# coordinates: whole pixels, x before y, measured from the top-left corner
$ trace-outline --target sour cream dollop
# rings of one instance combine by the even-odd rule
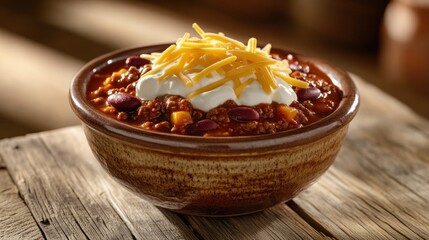
[[[279,78],[275,77],[278,87],[268,94],[263,90],[261,85],[255,80],[245,88],[238,98],[234,91],[232,82],[230,81],[219,87],[192,97],[188,101],[196,108],[206,112],[222,104],[228,100],[233,100],[237,105],[252,106],[262,103],[270,103],[274,101],[280,103],[288,105],[297,100],[297,96],[290,85]],[[165,94],[171,94],[178,95],[185,97],[196,90],[208,85],[224,77],[223,75],[213,72],[210,77],[204,77],[190,87],[186,86],[180,79],[174,76],[172,78],[160,81],[159,77],[163,75],[163,70],[153,74],[141,77],[136,84],[136,95],[143,100],[150,100]],[[243,82],[250,78],[257,78],[253,73],[252,75],[241,77],[239,81]],[[192,79],[197,73],[192,73],[187,76]]]

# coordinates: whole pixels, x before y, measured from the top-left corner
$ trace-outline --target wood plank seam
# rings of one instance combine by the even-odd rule
[[[145,239],[145,236],[140,234],[139,230],[134,225],[130,219],[124,211],[118,204],[119,199],[117,199],[114,195],[114,194],[110,189],[109,182],[103,180],[105,189],[105,194],[107,194],[107,199],[113,209],[115,209],[119,216],[125,223],[130,230],[137,239]],[[197,232],[193,230],[192,226],[188,225],[183,219],[180,219],[187,228],[193,233]],[[166,235],[158,225],[156,225],[156,227],[163,235],[163,239],[168,239],[171,237]],[[155,218],[154,220],[150,215],[148,215],[151,219],[152,221],[156,222]],[[162,211],[166,210],[160,209],[158,210]],[[196,238],[199,239],[197,235],[195,235]],[[169,214],[164,214],[168,217]],[[154,208],[156,207],[152,206],[150,206]],[[173,222],[175,221],[174,219]]]
[[[347,140],[344,147],[349,147],[355,149],[354,151],[359,155],[359,159],[361,159],[361,164],[365,169],[369,169],[369,167],[380,175],[384,176],[391,181],[395,182],[396,186],[400,186],[402,187],[411,193],[413,198],[415,198],[414,204],[418,204],[423,208],[428,204],[428,200],[427,196],[429,196],[429,191],[422,192],[417,191],[399,179],[397,174],[391,171],[387,171],[385,167],[383,168],[382,163],[381,166],[378,162],[374,161],[369,157],[364,155],[368,153],[368,148],[365,150],[357,150],[360,149],[355,147],[351,145]],[[406,173],[413,176],[413,177],[419,179],[423,184],[425,181],[424,176],[421,176],[414,171],[407,170],[411,172]],[[401,158],[396,156],[398,154],[392,154],[390,161],[390,165],[394,165],[393,157],[396,157],[398,162],[402,160]],[[429,168],[429,165],[426,165],[426,162],[422,162],[416,161],[415,163],[419,163],[419,166],[423,169]],[[405,153],[401,148],[401,154]],[[416,160],[412,159],[408,161],[414,161]],[[371,145],[375,143],[373,143],[367,143]],[[425,217],[428,221],[429,221],[429,218]],[[402,169],[402,172],[406,170]],[[400,208],[404,206],[399,206]]]
[[[186,219],[185,215],[181,214],[177,214],[179,218],[183,221],[185,225],[189,227],[196,237],[201,240],[204,239],[202,235],[198,230],[197,228],[194,228],[187,218]]]
[[[285,203],[288,207],[289,207],[295,212],[306,222],[312,227],[320,233],[325,236],[334,239],[336,239],[334,235],[328,230],[324,227],[322,223],[318,222],[315,218],[313,218],[307,214],[303,208],[301,208],[293,199]]]
[[[106,202],[115,212],[116,216],[121,219],[132,234],[132,237],[144,239],[150,237],[152,238],[157,237],[161,239],[169,238],[170,239],[194,239],[195,235],[190,235],[180,227],[182,223],[178,223],[179,219],[170,212],[166,213],[162,212],[156,208],[117,184],[102,170],[100,165],[96,162],[87,144],[81,144],[84,137],[81,127],[72,127],[54,134],[50,132],[39,135],[56,158],[66,163],[66,167],[72,171],[76,171],[81,172],[82,178],[91,177],[85,181],[90,183],[87,187],[91,188],[98,187],[97,189],[106,201]],[[145,215],[149,217],[149,221],[144,224],[153,230],[142,229],[142,224],[135,221],[143,216],[140,215]],[[65,148],[67,152],[62,151],[63,146],[75,146],[69,149]],[[174,216],[176,218],[167,220],[162,218]],[[93,177],[98,181],[95,183],[91,183]],[[154,215],[158,219],[151,219]],[[149,214],[151,211],[158,214]],[[132,201],[137,201],[135,206]],[[151,230],[153,235],[148,235]],[[126,198],[120,198],[125,194]],[[136,219],[136,213],[140,214]],[[164,235],[168,233],[170,236]]]
[[[411,232],[422,239],[426,238],[425,237],[425,236],[418,232],[414,230],[412,224],[409,222],[391,213],[392,209],[388,209],[387,207],[382,204],[376,205],[372,203],[367,201],[366,199],[362,199],[363,202],[367,203],[368,207],[373,209],[375,213],[376,212],[380,212],[380,209],[376,208],[379,207],[387,213],[393,218],[394,218],[399,222],[408,227],[406,230]],[[377,217],[377,214],[375,217],[382,221],[387,225],[394,231],[396,231],[400,236],[401,234],[404,238],[411,237],[406,235],[399,231],[398,226],[394,226],[392,223],[384,221],[384,220]],[[408,212],[404,210],[402,215],[405,215],[412,219],[416,217],[415,215],[412,215]],[[408,189],[412,192],[408,187],[404,185],[396,179],[395,179],[391,176],[393,181],[394,181],[399,185],[403,186],[403,187]],[[394,205],[399,209],[403,208],[403,206],[396,205],[394,201],[391,201],[392,205]],[[422,215],[420,216],[427,219],[426,216]],[[419,197],[421,196],[416,195]]]
[[[2,156],[1,155],[0,153],[0,169],[6,169],[6,166]]]
[[[92,216],[93,214],[87,209],[86,205],[81,199],[78,194],[75,190],[73,186],[68,182],[66,182],[66,184],[73,193],[76,197],[77,195],[77,200],[79,201],[83,208],[82,209],[89,215],[87,216]],[[48,144],[43,138],[39,138],[40,142],[44,145],[44,149],[49,152],[49,154],[55,158],[59,158],[56,153],[52,151],[51,147]],[[88,240],[92,238],[86,234],[86,232],[79,221],[78,222],[76,217],[74,217],[74,220],[76,224]],[[125,226],[130,230],[131,236],[132,238],[136,238],[128,227],[129,226]],[[98,228],[102,233],[102,230],[97,225],[94,226]],[[106,222],[102,221],[105,227],[109,227],[104,223]],[[60,165],[58,169],[62,169]],[[56,164],[58,164],[58,161],[55,161]],[[94,222],[97,219],[93,219]],[[62,173],[65,174],[67,173]]]
[[[20,155],[24,159],[24,163],[32,165],[25,168],[33,172],[30,176],[34,176],[33,181],[45,181],[43,188],[31,188],[31,183],[20,182],[19,178],[24,176],[14,176],[14,180],[19,182],[17,182],[20,192],[33,214],[39,227],[46,237],[62,238],[71,234],[75,237],[79,238],[87,236],[85,231],[85,234],[77,229],[83,229],[81,225],[76,224],[78,218],[85,222],[82,212],[78,215],[75,214],[76,209],[65,209],[60,205],[52,205],[52,200],[47,194],[46,187],[54,191],[48,193],[53,195],[51,197],[63,199],[67,202],[68,200],[79,199],[79,197],[70,192],[63,191],[67,183],[61,184],[62,180],[56,178],[56,182],[47,182],[49,179],[49,173],[43,172],[43,165],[35,166],[30,163],[34,160],[39,159],[39,164],[43,162],[58,164],[56,161],[50,161],[53,157],[52,152],[44,148],[43,140],[36,135],[28,135],[29,141],[26,142],[29,148],[32,144],[34,149],[17,146],[10,149],[10,154]],[[94,224],[87,224],[87,230],[97,235],[105,235],[94,227],[97,221],[91,220]],[[84,207],[76,205],[78,204],[75,200],[75,205],[78,211],[82,211]],[[58,221],[50,221],[51,217],[58,218]],[[91,218],[92,215],[87,212],[85,215]],[[67,176],[67,173],[63,173],[62,176]],[[108,225],[103,228],[108,229]],[[79,201],[81,205],[83,203]]]
[[[83,190],[92,192],[101,179],[106,188],[95,197],[106,199],[106,204],[117,213],[123,222],[130,221],[125,224],[134,238],[144,238],[144,231],[152,231],[154,237],[184,239],[189,236],[200,239],[215,239],[221,236],[251,239],[263,236],[270,238],[281,238],[286,236],[294,238],[331,238],[322,232],[317,224],[322,225],[335,238],[353,238],[377,236],[388,238],[398,238],[425,239],[429,230],[425,226],[429,221],[426,211],[428,191],[416,185],[426,186],[428,165],[423,156],[413,156],[414,151],[420,153],[423,145],[414,145],[403,150],[388,148],[394,140],[382,141],[383,134],[391,138],[400,136],[367,116],[358,127],[352,125],[351,130],[353,134],[349,135],[337,160],[325,175],[312,187],[301,194],[291,202],[257,214],[243,217],[216,219],[177,215],[154,207],[126,191],[104,173],[92,172],[100,167],[93,157],[87,145],[83,144],[84,136],[80,127],[76,127],[28,136],[21,140],[11,140],[8,150],[0,152],[5,161],[10,167],[11,176],[16,176],[16,185],[22,185],[21,195],[27,192],[34,194],[41,189],[34,188],[35,180],[49,173],[50,167],[66,180],[60,187],[71,188],[74,195]],[[190,235],[177,232],[177,226],[165,226],[169,223],[182,224],[181,228],[193,231]],[[41,171],[38,175],[22,178],[22,171]],[[44,215],[39,225],[52,224],[51,215]],[[294,204],[316,221],[306,220]],[[52,158],[40,158],[38,151],[46,151]],[[72,214],[86,211],[85,216],[91,213],[85,209],[75,209]],[[78,201],[84,206],[84,200],[85,195],[80,195]],[[71,176],[79,177],[83,182],[76,182]],[[308,225],[306,234],[301,231],[304,225]],[[83,189],[72,184],[86,184]],[[36,193],[35,198],[47,198]],[[79,228],[82,232],[83,226],[73,222]],[[19,159],[23,151],[26,159]],[[409,133],[414,134],[412,128],[407,128]],[[373,139],[367,138],[375,135],[380,136]],[[402,131],[404,124],[396,129]],[[397,143],[401,141],[407,144],[403,139],[398,139]],[[71,233],[60,229],[66,235]],[[73,221],[78,220],[78,216],[74,216]],[[28,161],[35,162],[28,166]],[[117,208],[124,212],[119,214]],[[28,202],[36,200],[28,198]],[[379,131],[370,130],[374,128]]]
[[[7,214],[8,212],[12,213],[8,216],[3,215],[3,220],[0,221],[5,228],[0,229],[0,239],[7,238],[20,238],[18,239],[30,238],[37,239],[42,238],[46,239],[45,235],[38,225],[33,215],[19,191],[11,175],[7,170],[7,166],[0,151],[0,194],[0,198],[4,198],[3,202],[0,203],[0,208],[4,207],[8,209],[2,209],[2,214]],[[18,227],[20,231],[13,235],[10,231]],[[10,187],[5,187],[4,185],[9,186]]]

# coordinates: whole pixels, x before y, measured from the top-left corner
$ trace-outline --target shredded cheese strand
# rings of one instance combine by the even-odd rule
[[[161,63],[162,61],[168,57],[169,57],[170,53],[172,53],[175,49],[176,51],[176,45],[172,44],[174,45],[169,46],[158,58],[158,59],[155,60],[154,63],[155,64]]]
[[[240,97],[245,88],[251,84],[255,81],[255,78],[250,78],[248,79],[242,83],[236,88],[235,89],[235,93],[238,99]]]
[[[272,45],[268,43],[269,44],[266,44],[264,48],[261,50],[263,51],[267,54],[269,54],[272,48]]]
[[[205,86],[199,89],[198,89],[191,93],[186,97],[188,100],[197,95],[201,94],[201,93],[209,91],[220,86],[219,83],[222,83],[222,85],[227,82],[230,81],[239,76],[248,75],[252,74],[257,66],[260,66],[267,63],[260,62],[262,63],[254,63],[249,65],[245,65],[238,68],[232,70],[227,73],[225,77],[211,84]]]
[[[188,100],[200,94],[211,90],[221,86],[227,82],[231,80],[230,79],[226,77],[223,77],[223,78],[219,80],[205,86],[191,93],[186,97]]]
[[[275,70],[274,75],[280,78],[289,84],[293,86],[295,86],[301,88],[307,88],[309,87],[309,83],[304,81],[293,78],[282,73]]]
[[[248,44],[246,49],[247,51],[252,53],[256,53],[257,40],[255,38],[251,38],[248,40]]]
[[[215,47],[203,48],[182,47],[177,50],[177,51],[181,53],[202,53],[210,55],[213,54],[222,55],[226,55],[227,50],[224,48]]]
[[[221,35],[213,33],[204,33],[203,36],[205,38],[207,38],[219,41],[225,43],[230,43],[237,47],[238,48],[243,50],[247,47],[244,44],[234,39]]]
[[[200,42],[193,42],[187,41],[189,42],[183,42],[181,46],[183,47],[194,48],[204,48],[213,47],[214,44],[212,43],[206,42],[208,43]],[[220,44],[218,44],[217,47],[220,47]]]
[[[192,80],[185,75],[181,72],[177,72],[179,73],[175,74],[184,84],[184,85],[188,87],[192,86],[193,83]]]
[[[198,81],[209,73],[210,73],[220,68],[225,65],[229,64],[235,61],[237,58],[236,56],[232,56],[216,62],[202,70],[198,74],[193,77],[193,81],[196,82]]]
[[[189,99],[197,95],[217,88],[229,81],[232,81],[235,94],[238,98],[246,87],[256,81],[260,84],[263,90],[268,94],[279,87],[276,78],[281,79],[290,85],[301,88],[308,88],[309,84],[305,81],[298,80],[289,76],[292,71],[289,67],[287,60],[274,60],[270,54],[272,48],[271,44],[267,44],[261,49],[257,47],[257,42],[256,38],[250,38],[246,45],[241,42],[231,38],[227,37],[222,33],[206,33],[196,22],[192,26],[200,38],[196,37],[191,37],[189,33],[186,33],[173,44],[161,53],[141,54],[141,57],[152,62],[152,69],[144,74],[142,77],[164,70],[159,79],[161,82],[176,75],[187,87],[191,87],[206,76],[210,76],[216,72],[225,76],[219,80],[198,89],[190,93],[187,97]],[[242,83],[241,79],[252,74],[257,77],[248,79]],[[196,73],[192,79],[187,75],[191,73]]]
[[[247,51],[243,50],[229,50],[228,52],[233,55],[237,56],[239,58],[249,60],[253,62],[268,61],[272,63],[273,64],[275,64],[277,61],[273,59],[266,56],[255,54],[253,54]]]
[[[255,74],[257,78],[257,80],[260,84],[265,92],[265,93],[269,94],[271,93],[271,89],[269,85],[269,82],[265,73],[261,71],[256,71]]]
[[[190,35],[189,33],[185,33],[183,37],[178,39],[176,42],[176,45],[180,47],[181,45],[189,39]]]
[[[141,54],[140,57],[144,59],[146,59],[150,61],[153,61],[157,59],[159,57],[154,56],[156,55],[148,54]]]
[[[169,65],[171,66],[166,67],[163,73],[160,77],[159,80],[162,81],[161,79],[164,79],[163,76],[168,75],[177,75],[183,67],[183,66],[187,61],[188,56],[182,54],[179,58],[178,62],[175,64]],[[188,85],[186,86],[190,86],[192,85]]]
[[[272,89],[276,89],[278,86],[275,80],[273,73],[268,66],[266,66],[261,69],[265,76],[266,76],[268,83],[271,88]]]
[[[176,60],[176,58],[173,58],[161,64],[157,65],[154,67],[152,69],[141,76],[142,77],[149,75],[150,75],[157,72],[165,67],[169,64]]]
[[[193,23],[192,27],[193,27],[196,32],[202,37],[204,37],[205,32],[203,31],[197,23]]]

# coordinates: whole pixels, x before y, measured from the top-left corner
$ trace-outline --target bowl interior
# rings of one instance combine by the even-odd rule
[[[106,116],[95,108],[86,98],[87,87],[92,75],[99,70],[119,61],[123,61],[129,56],[162,51],[171,44],[162,45],[148,46],[116,51],[99,57],[89,62],[76,74],[71,83],[69,99],[73,110],[82,121],[90,127],[118,139],[154,149],[169,151],[180,150],[181,151],[215,153],[239,154],[248,150],[263,152],[281,151],[281,149],[295,146],[320,139],[328,135],[342,126],[348,124],[357,112],[359,101],[358,93],[355,85],[347,73],[333,65],[323,60],[317,58],[304,56],[285,50],[272,48],[272,52],[287,54],[291,53],[299,59],[310,63],[328,76],[334,84],[338,86],[343,92],[343,98],[338,107],[334,112],[314,123],[298,129],[270,134],[254,136],[222,137],[208,137],[177,135],[144,130],[126,124]]]

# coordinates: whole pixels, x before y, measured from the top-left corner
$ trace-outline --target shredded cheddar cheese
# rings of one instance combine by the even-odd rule
[[[190,93],[187,97],[188,99],[221,86],[227,82],[232,81],[235,94],[238,98],[246,87],[256,81],[260,84],[263,90],[268,94],[278,88],[276,77],[293,86],[301,88],[307,88],[309,83],[288,76],[291,72],[287,60],[278,60],[271,58],[270,52],[272,47],[270,43],[261,49],[257,47],[257,40],[254,38],[250,38],[246,45],[241,42],[231,38],[227,37],[222,33],[207,33],[195,23],[192,26],[200,37],[191,37],[189,33],[186,33],[173,44],[161,53],[142,54],[141,57],[152,62],[152,69],[142,76],[153,74],[163,69],[163,73],[159,78],[160,81],[164,81],[176,75],[186,86],[191,87],[195,83],[206,77],[216,73],[224,75],[221,79],[198,89]],[[240,78],[251,75],[255,76],[241,82]],[[187,75],[191,73],[197,73],[191,78]]]
[[[202,37],[204,36],[205,32],[200,28],[198,24],[194,23],[193,24],[192,26],[196,32]]]
[[[238,98],[239,98],[241,94],[246,87],[254,82],[255,80],[254,78],[250,78],[248,79],[242,83],[237,87],[235,89],[235,93]]]
[[[235,61],[237,58],[236,56],[232,56],[230,57],[229,57],[214,63],[206,68],[202,70],[198,74],[194,76],[193,81],[198,81],[209,73],[213,72],[222,67]]]
[[[248,41],[247,49],[246,50],[251,53],[256,53],[257,41],[255,38],[250,38]]]

